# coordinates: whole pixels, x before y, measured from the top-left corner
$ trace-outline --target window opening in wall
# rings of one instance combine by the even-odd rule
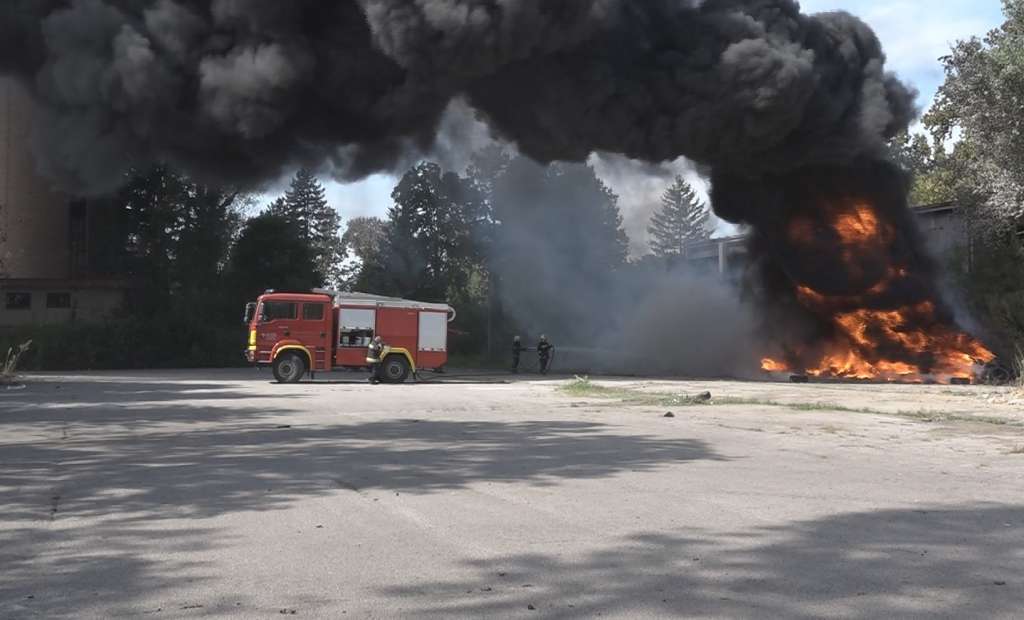
[[[31,307],[32,294],[28,292],[8,292],[6,295],[6,302],[5,306],[7,310],[29,310]]]
[[[53,293],[47,293],[46,306],[49,309],[67,309],[71,308],[71,297],[70,293],[64,292],[55,292]]]

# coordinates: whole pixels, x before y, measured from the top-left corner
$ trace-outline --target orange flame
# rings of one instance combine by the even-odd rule
[[[938,380],[973,377],[978,366],[994,360],[994,354],[971,336],[938,319],[934,302],[927,301],[897,309],[871,310],[871,299],[890,290],[894,283],[908,276],[907,266],[896,265],[890,267],[884,278],[859,296],[829,296],[804,285],[796,286],[796,298],[802,305],[820,316],[828,316],[837,335],[819,361],[799,371],[811,376],[882,380],[921,381],[927,378]],[[840,208],[832,221],[832,228],[838,236],[844,262],[851,270],[856,269],[855,260],[861,252],[883,250],[894,238],[893,229],[881,221],[870,204],[860,202]],[[808,243],[814,240],[814,225],[809,219],[795,219],[788,228],[791,242]],[[766,356],[760,365],[766,372],[790,372],[795,370],[787,363]],[[921,360],[920,364],[910,363],[906,359]],[[836,308],[856,308],[841,311]],[[900,359],[891,359],[895,353]]]
[[[836,219],[833,225],[841,240],[845,244],[864,244],[875,240],[879,234],[879,222],[873,211],[865,205],[857,205],[852,212],[842,213]]]

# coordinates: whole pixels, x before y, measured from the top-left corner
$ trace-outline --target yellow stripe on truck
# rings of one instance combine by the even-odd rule
[[[306,347],[299,345],[285,345],[278,348],[274,354],[274,359],[276,359],[282,352],[290,350],[295,350],[302,351],[306,356],[311,366],[313,364],[314,360],[310,352]]]
[[[406,348],[393,347],[395,348],[388,347],[382,357],[383,360],[388,354],[399,354],[406,358],[412,372],[416,372],[416,366],[411,354]]]

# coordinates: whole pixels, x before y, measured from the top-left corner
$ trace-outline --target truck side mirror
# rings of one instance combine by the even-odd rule
[[[246,303],[244,314],[243,323],[247,325],[250,324],[255,315],[256,305],[254,302]]]

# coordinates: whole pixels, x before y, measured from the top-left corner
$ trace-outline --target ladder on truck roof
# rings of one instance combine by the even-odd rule
[[[354,292],[336,291],[324,289],[313,289],[313,293],[324,294],[332,297],[335,307],[347,301],[352,302],[372,303],[378,305],[413,308],[427,310],[444,311],[449,315],[448,322],[453,321],[456,315],[456,310],[447,304],[439,303],[422,302],[400,298],[361,292]]]

